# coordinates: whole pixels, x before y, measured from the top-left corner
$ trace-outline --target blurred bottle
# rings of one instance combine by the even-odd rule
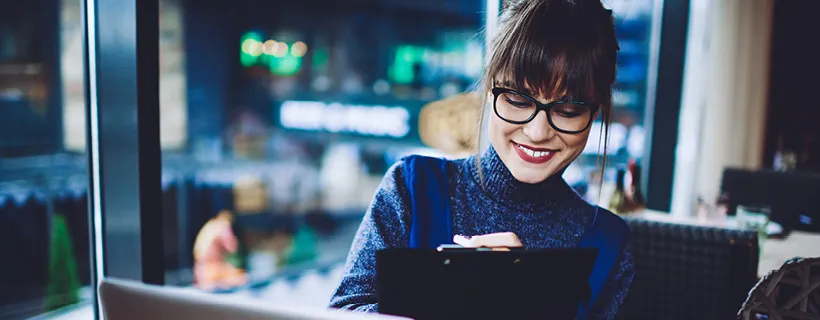
[[[268,187],[263,180],[259,176],[249,175],[242,175],[236,179],[233,185],[234,202],[235,210],[238,215],[244,215],[259,214],[268,211]]]
[[[624,182],[626,174],[626,170],[622,168],[618,168],[616,175],[615,188],[610,198],[610,201],[608,206],[609,210],[615,213],[619,214],[623,213],[625,198],[625,193]]]
[[[629,207],[628,206],[629,211],[637,211],[645,208],[645,199],[641,186],[640,188],[641,174],[641,167],[636,161],[630,160],[625,178],[626,193],[626,197],[628,201]]]
[[[697,221],[703,222],[708,220],[709,215],[712,210],[708,203],[702,199],[704,198],[700,196],[698,196],[696,200],[696,217]]]
[[[696,218],[699,222],[712,224],[721,226],[725,224],[729,208],[729,196],[728,192],[723,192],[718,197],[714,203],[707,202],[704,198],[700,196],[697,198],[696,211]]]
[[[714,221],[722,223],[726,221],[728,215],[730,199],[730,194],[724,190],[718,198],[716,202],[716,207],[713,213],[710,218]]]
[[[231,147],[234,157],[242,159],[257,159],[264,158],[265,154],[265,148],[269,135],[269,130],[260,116],[250,111],[241,111],[229,127],[227,140]]]
[[[796,153],[785,148],[785,143],[782,134],[778,139],[778,146],[777,150],[774,155],[773,164],[774,170],[779,171],[791,171],[795,169],[798,161],[798,157]]]
[[[614,212],[620,214],[627,214],[639,211],[645,208],[645,199],[639,182],[641,175],[640,166],[631,159],[626,169],[618,169],[616,181],[616,187],[612,196],[609,207]]]

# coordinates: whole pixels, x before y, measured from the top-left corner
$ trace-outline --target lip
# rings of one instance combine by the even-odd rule
[[[530,163],[537,164],[542,164],[547,162],[553,158],[557,152],[552,149],[531,147],[527,145],[517,143],[513,141],[512,143],[516,152],[522,160]],[[518,147],[521,146],[534,151],[550,152],[549,155],[541,157],[535,157],[530,155]]]

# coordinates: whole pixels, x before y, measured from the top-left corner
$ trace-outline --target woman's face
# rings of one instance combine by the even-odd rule
[[[517,180],[532,184],[541,182],[565,168],[581,154],[589,136],[589,128],[577,134],[567,134],[556,131],[548,122],[546,112],[539,112],[533,120],[525,124],[513,124],[501,119],[491,110],[488,127],[490,140],[494,148],[503,162]],[[552,98],[532,96],[544,104],[557,100]],[[488,98],[490,103],[489,107],[492,108],[493,95],[489,93]]]

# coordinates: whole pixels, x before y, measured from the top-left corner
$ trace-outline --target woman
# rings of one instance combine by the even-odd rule
[[[577,247],[584,232],[596,215],[611,214],[586,202],[568,186],[561,176],[566,167],[582,153],[589,136],[591,124],[598,115],[608,124],[611,111],[611,87],[615,80],[617,44],[611,11],[604,9],[599,0],[531,0],[509,3],[501,18],[499,32],[492,45],[479,94],[486,97],[490,116],[488,123],[489,149],[479,155],[446,163],[453,233],[466,236],[456,236],[454,242],[468,246],[551,248]],[[410,197],[400,161],[389,170],[365,216],[353,243],[343,279],[331,301],[331,307],[376,312],[378,308],[375,292],[375,254],[377,250],[390,247],[408,247],[411,216]],[[634,274],[630,248],[619,245],[616,259],[590,312],[590,319],[612,319],[624,298]]]

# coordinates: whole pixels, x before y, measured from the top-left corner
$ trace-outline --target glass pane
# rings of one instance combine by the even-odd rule
[[[88,182],[84,119],[85,114],[81,8],[81,2],[76,0],[7,0],[0,4],[0,139],[0,255],[4,256],[0,272],[0,319],[22,319],[40,315],[54,317],[90,306],[92,296],[87,191]],[[94,317],[89,312],[84,318]]]
[[[644,148],[644,122],[650,120],[645,118],[647,93],[650,88],[648,81],[651,54],[658,49],[652,47],[652,30],[655,17],[653,13],[657,0],[614,0],[605,2],[613,11],[615,18],[615,25],[620,47],[618,58],[618,75],[613,90],[613,101],[614,105],[607,146],[607,168],[603,173],[603,184],[601,178],[604,151],[602,123],[599,119],[593,124],[587,146],[580,158],[569,167],[564,176],[566,180],[584,195],[590,201],[612,210],[615,205],[610,203],[613,198],[617,198],[622,191],[622,184],[631,182],[640,183],[639,179],[630,176],[639,175],[641,159],[648,153]]]
[[[197,1],[161,0],[161,99],[167,281],[169,285],[188,286],[229,294],[248,294],[279,303],[325,307],[341,276],[339,272],[360,221],[388,167],[406,153],[437,153],[423,146],[419,129],[420,110],[427,103],[462,92],[477,79],[483,63],[483,38],[478,34],[483,25],[483,1],[358,1],[354,6],[345,1],[316,0],[302,1]]]

